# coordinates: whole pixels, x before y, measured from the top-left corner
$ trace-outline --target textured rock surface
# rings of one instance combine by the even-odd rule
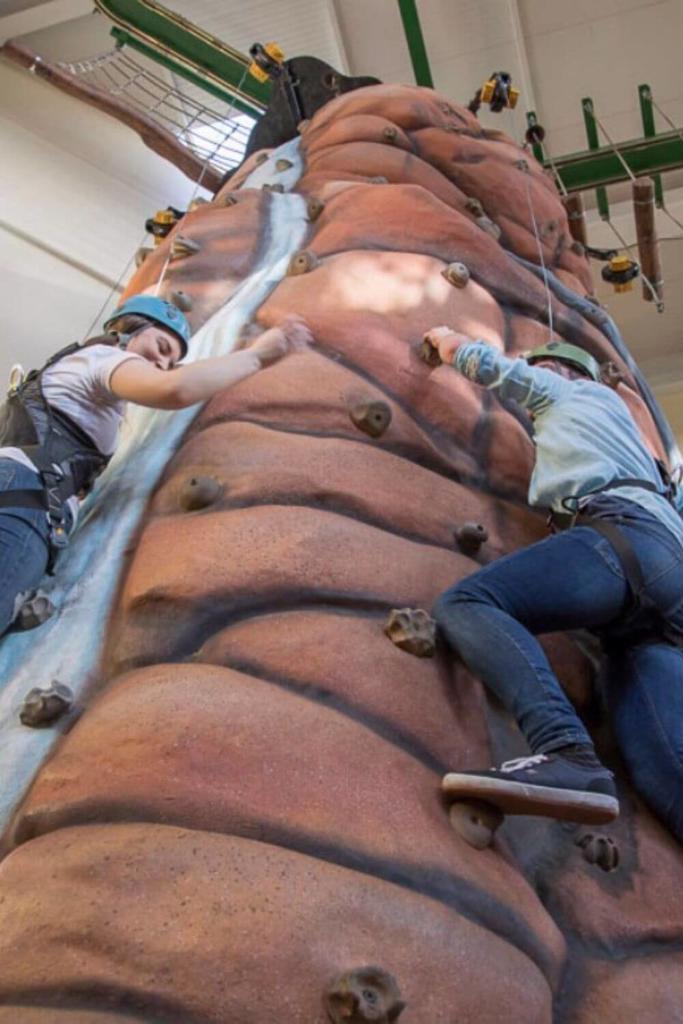
[[[323,204],[304,241],[314,269],[282,279],[257,314],[262,326],[293,312],[306,316],[317,338],[316,349],[287,359],[214,399],[201,413],[159,485],[127,571],[92,701],[38,777],[11,826],[0,871],[0,1023],[105,1024],[121,1021],[244,1024],[325,1024],[322,993],[336,975],[373,963],[394,975],[406,1004],[400,1024],[665,1024],[680,1019],[683,858],[677,846],[632,794],[622,772],[623,817],[605,833],[619,848],[619,866],[609,874],[583,858],[582,829],[527,818],[505,823],[492,847],[477,852],[452,831],[437,786],[444,767],[473,767],[522,752],[518,735],[498,709],[488,707],[480,686],[438,648],[435,659],[416,659],[388,642],[382,630],[389,608],[428,607],[443,587],[484,563],[542,536],[542,520],[523,503],[534,452],[524,420],[444,367],[432,371],[416,356],[421,334],[445,322],[515,354],[546,339],[547,305],[543,284],[512,255],[539,262],[525,195],[530,189],[547,264],[580,296],[591,290],[589,266],[572,248],[565,213],[550,181],[517,145],[429,90],[379,85],[339,97],[319,112],[301,135],[304,170],[296,190]],[[254,155],[214,201],[188,215],[178,232],[200,243],[199,253],[173,263],[165,287],[191,295],[195,328],[236,292],[262,252],[265,216],[283,197],[241,185],[258,160]],[[625,379],[619,386],[655,451],[662,446],[630,372],[599,329],[553,298],[553,319],[560,336],[616,363]],[[548,636],[543,641],[569,695],[596,728],[592,652],[579,637]],[[376,438],[357,427],[350,412],[367,402],[384,402],[391,420]],[[489,539],[468,557],[459,550],[453,535],[466,522],[482,523]],[[143,264],[128,291],[152,285],[168,253],[171,237]],[[440,274],[453,261],[466,264],[470,280],[456,288]],[[501,229],[499,242],[476,221],[484,212]],[[597,734],[612,758],[604,725]]]

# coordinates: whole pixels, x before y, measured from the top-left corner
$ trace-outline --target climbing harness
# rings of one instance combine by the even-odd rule
[[[9,490],[0,493],[0,507],[17,507],[37,509],[46,512],[49,529],[49,557],[48,572],[52,572],[56,553],[68,542],[64,506],[69,497],[88,493],[96,477],[108,465],[109,457],[102,454],[83,430],[67,415],[51,406],[45,399],[42,388],[42,374],[61,359],[81,349],[82,345],[76,342],[58,351],[38,370],[32,370],[22,380],[11,385],[6,401],[0,409],[0,447],[16,447],[22,450],[35,466],[43,485],[42,489]]]

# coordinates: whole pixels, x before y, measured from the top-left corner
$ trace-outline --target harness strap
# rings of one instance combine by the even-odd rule
[[[0,508],[5,507],[10,507],[34,509],[44,511],[48,511],[48,501],[46,493],[43,489],[18,489],[0,492]]]
[[[641,566],[634,549],[618,526],[611,521],[587,515],[578,514],[577,519],[577,525],[588,526],[596,531],[606,538],[614,549],[621,564],[628,585],[631,591],[633,600],[636,605],[640,604],[645,587],[645,582]]]

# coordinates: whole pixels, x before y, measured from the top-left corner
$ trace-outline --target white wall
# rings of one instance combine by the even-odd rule
[[[143,237],[145,219],[168,204],[184,209],[195,187],[180,171],[145,147],[135,133],[108,116],[64,94],[24,70],[0,60],[0,308],[0,393],[12,362],[21,361],[27,368],[43,360],[50,352],[84,334]],[[83,19],[78,19],[78,47],[70,56],[90,56],[98,50],[85,51]],[[68,30],[68,23],[59,27],[62,35]]]

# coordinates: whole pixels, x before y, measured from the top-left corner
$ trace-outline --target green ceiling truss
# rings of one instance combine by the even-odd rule
[[[94,0],[95,4],[115,24],[112,32],[118,43],[133,48],[253,117],[259,117],[268,105],[271,84],[260,82],[248,74],[249,58],[174,12],[168,10],[154,0]],[[534,154],[557,173],[568,193],[596,188],[601,216],[609,216],[605,186],[628,179],[628,174],[611,146],[600,146],[592,99],[582,99],[582,108],[589,149],[552,160],[546,158],[541,144],[534,144]],[[641,84],[639,94],[644,137],[618,144],[616,148],[634,176],[650,175],[654,177],[657,204],[664,202],[660,174],[683,167],[683,132],[656,133],[651,87]],[[417,8],[417,0],[397,0],[417,84],[434,87]],[[526,118],[530,125],[537,123],[536,114],[531,110]]]

